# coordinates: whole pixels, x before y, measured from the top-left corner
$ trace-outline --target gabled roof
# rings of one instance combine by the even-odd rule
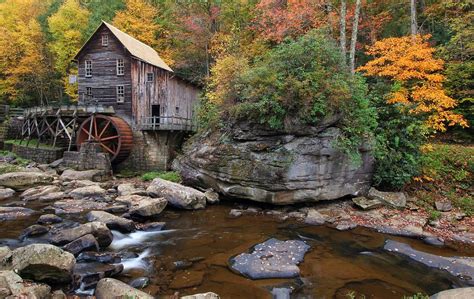
[[[94,36],[98,29],[103,25],[104,25],[109,29],[125,48],[129,51],[131,55],[137,58],[150,64],[168,71],[173,72],[173,70],[165,63],[154,49],[125,33],[113,26],[102,20],[102,23],[97,29],[90,37]],[[80,54],[85,46],[89,42],[90,38],[83,46],[76,55],[75,60],[79,54]]]

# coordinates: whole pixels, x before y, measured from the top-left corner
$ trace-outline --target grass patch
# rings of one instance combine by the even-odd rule
[[[32,162],[33,161],[20,157],[14,153],[7,151],[0,151],[0,156],[3,157],[9,157],[9,156],[14,158],[14,164],[8,163],[2,163],[0,172],[3,174],[4,173],[10,172],[21,171],[21,167],[22,167],[26,166]],[[8,169],[13,169],[9,171],[8,170]]]
[[[27,142],[29,148],[36,148],[36,147],[44,149],[62,149],[59,147],[54,147],[51,145],[39,142],[37,139],[31,139],[29,142],[29,144],[26,140],[20,141],[22,140],[7,140],[3,142],[6,144],[11,144],[23,146],[27,147]]]
[[[140,173],[138,172],[126,169],[122,169],[124,170],[120,170],[115,176],[121,178],[132,178],[140,176]]]
[[[474,146],[453,144],[428,144],[425,149],[421,160],[422,170],[422,175],[416,179],[418,182],[412,184],[411,188],[418,200],[417,203],[428,210],[432,209],[436,200],[450,200],[454,207],[460,208],[466,215],[470,216],[474,215],[474,196],[472,193],[474,186]]]
[[[149,172],[142,174],[141,179],[145,181],[150,181],[156,178],[160,178],[166,180],[177,183],[181,182],[181,178],[178,172],[170,171],[163,172],[151,171],[153,172]]]

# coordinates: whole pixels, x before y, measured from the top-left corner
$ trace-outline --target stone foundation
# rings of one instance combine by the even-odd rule
[[[28,147],[25,145],[5,144],[8,148],[8,150],[23,158],[28,159],[34,161],[38,163],[45,164],[50,163],[59,159],[62,158],[64,149],[58,148],[44,148]]]
[[[87,142],[82,144],[79,152],[75,151],[68,151],[64,152],[63,162],[64,166],[78,170],[87,170],[91,169],[104,170],[104,173],[110,173],[111,169],[111,165],[109,155],[101,151],[100,145],[96,143],[89,143]]]
[[[176,152],[180,147],[186,135],[182,132],[160,131],[133,131],[134,145],[129,157],[123,162],[116,166],[116,170],[149,171],[160,171],[169,170],[171,167],[171,163],[176,156]]]

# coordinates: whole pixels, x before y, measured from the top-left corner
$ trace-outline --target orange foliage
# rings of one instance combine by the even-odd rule
[[[285,1],[273,0],[261,0],[256,7],[258,15],[255,20],[257,24],[256,28],[264,39],[276,42],[280,42],[287,37],[294,37],[305,33],[311,29],[318,27],[327,22],[325,17],[321,14],[323,13],[324,1],[316,0],[289,0]]]
[[[446,95],[442,84],[445,78],[441,73],[444,65],[444,61],[433,57],[434,49],[428,42],[430,35],[418,35],[396,38],[387,38],[377,42],[368,49],[367,53],[375,58],[358,69],[368,75],[388,78],[395,82],[396,89],[387,102],[392,104],[399,103],[409,106],[409,113],[429,115],[426,122],[428,127],[438,131],[445,131],[447,126],[461,125],[467,128],[467,122],[462,116],[452,111],[456,104],[455,100]]]

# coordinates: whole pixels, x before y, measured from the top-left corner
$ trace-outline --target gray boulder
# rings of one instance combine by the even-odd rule
[[[110,204],[102,201],[97,201],[93,199],[88,198],[86,199],[65,199],[55,202],[50,209],[54,209],[55,214],[74,214],[81,213],[85,211],[96,210],[105,210],[111,208]]]
[[[463,299],[474,298],[474,287],[467,287],[465,288],[461,288],[446,290],[435,294],[430,297],[430,299]]]
[[[163,211],[167,204],[167,200],[163,198],[152,198],[147,196],[133,195],[126,196],[121,196],[116,198],[117,202],[125,203],[129,208],[129,214],[133,216],[144,217],[153,217],[159,215]]]
[[[230,265],[231,269],[249,278],[254,279],[281,278],[288,278],[297,277],[300,271],[297,265],[303,261],[305,253],[309,250],[310,246],[304,242],[299,240],[294,240],[282,241],[272,238],[254,247],[251,253],[243,253],[235,257],[230,259]]]
[[[0,188],[0,200],[3,200],[7,199],[11,197],[15,194],[15,191],[13,189],[7,188]]]
[[[0,246],[0,270],[2,270],[6,268],[8,268],[9,259],[10,259],[12,251],[6,246]]]
[[[118,230],[122,232],[130,232],[135,229],[135,225],[133,221],[122,217],[116,216],[112,214],[102,211],[92,211],[87,214],[87,221],[97,221],[105,223],[109,229]]]
[[[204,193],[192,188],[183,185],[158,178],[155,178],[147,189],[148,193],[155,197],[162,197],[166,199],[170,205],[177,208],[188,209],[200,209],[205,208],[206,204],[206,197]]]
[[[140,195],[144,196],[148,194],[147,193],[145,189],[141,188],[136,188],[134,184],[129,183],[126,183],[118,185],[117,190],[119,196],[134,195]]]
[[[378,208],[383,206],[383,203],[377,199],[369,199],[365,197],[361,196],[362,197],[356,197],[352,199],[355,205],[363,210],[369,210]]]
[[[37,221],[38,224],[50,224],[59,223],[63,221],[64,220],[60,217],[56,215],[52,214],[46,214],[40,216]]]
[[[15,269],[24,278],[32,279],[36,281],[67,282],[71,281],[71,275],[76,262],[74,256],[70,253],[63,250],[55,246],[47,244],[34,244],[19,248],[12,251],[11,256],[11,269]]]
[[[435,206],[436,210],[440,211],[445,212],[451,211],[453,207],[451,201],[447,200],[436,200],[435,202]]]
[[[72,228],[59,230],[53,233],[49,239],[52,244],[59,245],[64,245],[73,241],[79,238],[88,234],[92,234],[96,239],[100,247],[104,248],[110,245],[113,239],[113,236],[111,232],[104,223],[95,221],[80,225]]]
[[[102,197],[106,195],[106,190],[97,185],[90,185],[92,186],[88,186],[77,188],[69,192],[69,195],[75,199],[80,199],[86,197]]]
[[[43,196],[47,196],[51,193],[55,193],[60,191],[60,187],[52,185],[48,185],[46,186],[42,186],[30,188],[24,191],[20,196],[21,199],[27,201],[36,200]]]
[[[0,271],[0,297],[3,298],[10,296],[9,298],[47,298],[51,290],[51,289],[48,285],[39,283],[25,282],[23,280],[20,276],[13,271],[9,270],[4,271]]]
[[[121,281],[111,278],[102,278],[98,283],[96,287],[95,295],[97,299],[111,299],[119,297],[124,298],[154,299],[154,297],[142,291],[136,289]]]
[[[336,126],[338,119],[323,121],[319,126],[301,126],[288,123],[286,128],[280,131],[266,128],[257,124],[246,123],[234,124],[230,129],[203,133],[192,138],[183,146],[183,154],[174,161],[173,168],[179,172],[185,184],[206,189],[210,188],[228,198],[245,199],[274,204],[290,204],[300,202],[312,202],[336,199],[349,195],[355,196],[366,192],[370,187],[373,170],[374,160],[368,147],[361,146],[359,150],[362,157],[362,163],[358,165],[353,164],[350,158],[333,146],[342,133]]]
[[[75,281],[76,285],[80,287],[85,290],[95,288],[97,284],[102,278],[114,276],[122,272],[124,268],[122,264],[106,264],[94,262],[89,263],[77,263],[74,272]],[[126,297],[119,296],[115,297],[115,296],[112,298],[128,298]],[[112,293],[108,295],[114,295]]]
[[[406,206],[406,202],[407,200],[406,195],[402,192],[385,192],[379,191],[374,188],[370,188],[370,189],[367,195],[368,198],[373,200],[377,200],[381,202],[385,205],[390,206],[396,208],[403,208]]]
[[[36,224],[35,224],[28,227],[25,230],[24,229],[20,238],[23,239],[29,237],[33,237],[45,234],[49,231],[49,228],[45,226]]]
[[[11,173],[6,173],[0,176],[0,186],[13,189],[17,191],[22,191],[35,186],[44,185],[51,183],[54,179],[52,175],[41,172],[13,172]]]
[[[82,180],[97,181],[102,181],[105,175],[106,175],[103,170],[94,170],[96,169],[79,171],[71,169],[67,169],[61,174],[60,178],[64,181]]]
[[[84,251],[98,251],[99,249],[99,245],[97,241],[93,235],[91,234],[87,234],[63,246],[63,249],[71,253],[76,256],[80,253]]]
[[[205,192],[204,195],[208,204],[215,204],[219,202],[219,195],[218,193],[211,190],[209,190]]]

